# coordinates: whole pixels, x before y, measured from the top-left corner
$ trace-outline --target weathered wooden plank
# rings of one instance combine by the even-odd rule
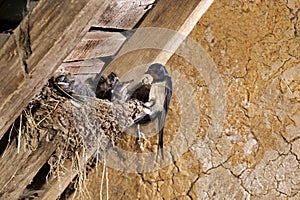
[[[98,59],[91,59],[87,60],[81,61],[68,62],[62,63],[56,72],[58,73],[71,74],[82,82],[85,83],[89,84],[93,90],[96,90],[97,82],[98,84],[97,78],[105,63],[102,61]]]
[[[50,178],[47,182],[45,186],[44,184],[43,190],[44,191],[39,194],[39,199],[44,200],[46,200],[57,199],[65,189],[75,177],[78,174],[72,169],[72,165],[71,161],[66,161],[66,163],[64,165],[64,169],[62,169],[63,175],[59,180],[56,178]]]
[[[108,74],[110,71],[114,71],[120,76],[136,67],[155,62],[166,63],[193,28],[204,13],[212,3],[214,0],[186,0],[180,1],[164,0],[160,0],[154,8],[150,12],[137,30],[128,41],[123,45],[116,58],[104,71],[104,74]]]
[[[60,65],[57,71],[57,72],[75,74],[92,74],[99,73],[104,65],[105,63],[102,61],[98,59],[88,59],[90,60],[79,61],[69,62],[65,62]]]
[[[92,25],[96,27],[114,28],[128,30],[132,29],[139,21],[146,12],[151,8],[155,1],[155,0],[118,0],[120,1],[115,1],[113,5],[112,3],[103,14],[98,17],[96,23]]]
[[[76,176],[78,172],[77,171],[73,169],[72,162],[73,161],[67,160],[64,165],[64,167],[62,170],[62,172],[63,176],[58,179],[59,178],[55,178],[51,177],[43,187],[43,191],[40,193],[39,194],[39,199],[44,200],[51,200],[58,199],[58,198],[64,191],[70,183]],[[87,161],[85,160],[82,160],[81,165],[82,167],[86,166],[84,165]],[[89,157],[92,155],[88,155],[85,157]],[[84,168],[81,170],[85,170]]]
[[[107,0],[86,0],[76,1],[68,0],[64,1],[56,0],[51,1],[41,0],[31,13],[31,15],[24,20],[21,25],[7,41],[0,50],[0,69],[1,73],[0,80],[0,84],[6,87],[1,87],[0,92],[0,139],[10,125],[32,98],[42,87],[61,63],[62,61],[86,33],[94,22],[92,19],[95,15],[98,16],[107,9],[107,6],[112,2]],[[30,42],[26,40],[21,39],[28,35],[30,36]],[[29,32],[25,33],[27,27]]]
[[[22,150],[18,153],[17,147],[13,144],[9,146],[4,155],[0,159],[0,199],[18,199],[22,194],[27,185],[32,181],[38,171],[44,164],[49,158],[54,151],[55,150],[53,142],[46,142],[44,138],[40,143],[39,147],[33,152],[29,150],[26,151]]]
[[[8,185],[10,180],[14,177],[14,175],[18,170],[25,163],[27,158],[32,152],[28,150],[29,151],[24,151],[23,149],[18,153],[16,142],[16,140],[14,140],[8,147],[0,159],[0,175],[1,173],[0,180],[0,194],[4,192],[3,191],[6,187],[7,183]]]
[[[108,32],[98,31],[96,32],[88,32],[75,48],[67,57],[64,61],[84,60],[89,59],[114,55],[121,46],[126,39],[127,38],[120,33],[116,32]]]

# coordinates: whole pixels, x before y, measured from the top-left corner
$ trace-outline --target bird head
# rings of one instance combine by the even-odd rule
[[[105,87],[109,87],[107,85],[107,80],[102,76],[101,76],[98,82],[97,87],[98,88],[105,89]]]
[[[107,82],[106,81],[106,79],[102,76],[101,76],[98,82],[101,83]]]
[[[69,93],[73,90],[74,82],[75,84],[75,79],[71,77],[67,76],[69,75],[62,74],[64,75],[60,75],[55,78],[55,82],[59,88],[63,90],[68,93]]]
[[[165,66],[159,63],[155,63],[151,65],[150,65],[148,69],[145,73],[146,74],[148,74],[152,76],[154,81],[161,81],[165,80],[166,77],[170,77],[169,76],[165,67]]]
[[[107,83],[112,87],[114,87],[117,82],[119,82],[119,78],[117,76],[114,72],[111,72],[107,77]]]

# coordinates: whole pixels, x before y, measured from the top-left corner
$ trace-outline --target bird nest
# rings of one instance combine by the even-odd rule
[[[29,104],[23,111],[20,119],[21,123],[19,130],[19,144],[24,144],[25,148],[34,151],[38,146],[40,141],[45,140],[48,142],[52,142],[56,145],[56,149],[48,161],[50,167],[50,171],[47,177],[59,177],[66,161],[71,159],[74,170],[82,171],[82,167],[77,163],[81,163],[85,156],[92,157],[96,154],[103,153],[105,149],[118,143],[122,137],[124,131],[133,124],[135,116],[141,114],[143,111],[142,103],[137,100],[130,100],[126,102],[117,102],[113,103],[107,100],[100,99],[93,97],[85,97],[84,101],[80,98],[75,98],[66,94],[54,85],[53,81],[50,81],[42,90]]]

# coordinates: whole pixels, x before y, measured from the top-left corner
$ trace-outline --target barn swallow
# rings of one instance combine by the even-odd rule
[[[124,102],[128,100],[130,96],[128,92],[128,86],[135,80],[125,81],[127,82],[122,82],[119,80],[117,80],[113,87],[111,91],[111,102],[116,102],[116,101],[120,102]]]
[[[75,79],[68,76],[69,75],[62,74],[64,75],[60,75],[54,78],[54,81],[55,85],[60,89],[58,90],[62,90],[62,92],[65,92],[71,95],[74,87]]]
[[[158,117],[158,127],[159,131],[158,142],[158,149],[160,149],[162,158],[164,159],[163,146],[163,134],[165,121],[170,101],[172,94],[172,83],[171,78],[168,73],[164,65],[157,63],[153,63],[155,64],[150,65],[148,69],[144,74],[144,78],[146,78],[150,75],[151,79],[149,84],[144,84],[144,90],[148,91],[145,86],[150,85],[148,96],[147,94],[148,100],[145,105],[151,107],[151,113],[148,115],[137,121],[137,123],[143,123],[155,120]],[[133,97],[140,98],[134,92],[132,96]],[[140,93],[139,89],[136,91]],[[145,99],[139,99],[142,101]]]
[[[96,88],[96,97],[102,99],[106,99],[110,101],[111,101],[112,95],[112,90],[119,81],[119,79],[115,73],[113,72],[112,72],[107,76],[106,80],[102,75],[100,78]]]
[[[108,84],[107,85],[107,80],[102,76],[101,76],[98,82],[96,89],[96,97],[102,99],[107,99],[111,98],[109,97],[110,93],[110,88]]]
[[[115,88],[113,87],[117,84],[116,83],[120,81],[117,75],[113,72],[111,72],[107,77],[107,84],[108,84],[110,88]]]
[[[60,75],[55,78],[54,81],[55,85],[59,88],[58,89],[69,97],[71,97],[71,96],[77,99],[78,100],[85,101],[87,101],[91,98],[89,97],[95,97],[95,94],[93,90],[86,84],[81,82],[78,78],[69,76],[64,74],[65,75]]]

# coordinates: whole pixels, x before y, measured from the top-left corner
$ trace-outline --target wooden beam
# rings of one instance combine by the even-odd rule
[[[68,73],[76,75],[79,74],[92,74],[99,73],[104,65],[104,62],[98,59],[88,59],[90,60],[79,61],[69,62],[65,62],[61,64],[57,70],[57,72],[64,73],[68,74]]]
[[[131,70],[137,66],[154,62],[166,63],[190,32],[202,16],[213,2],[213,0],[184,0],[180,1],[168,0],[159,0],[156,6],[150,12],[137,30],[130,39],[129,41],[124,44],[115,60],[103,71],[105,75],[112,71],[116,72],[119,76],[123,76],[126,72]]]
[[[33,11],[29,20],[29,24],[35,24],[29,29],[31,54],[26,60],[26,48],[22,48],[23,41],[16,42],[15,38],[19,38],[22,33],[22,29],[14,33],[5,44],[0,51],[0,69],[3,74],[0,79],[1,85],[7,85],[7,87],[0,90],[0,138],[4,134],[8,127],[14,119],[28,103],[35,93],[37,93],[67,55],[75,46],[79,39],[83,37],[89,28],[94,13],[102,13],[107,9],[108,1],[90,0],[76,1],[66,1],[67,3],[56,0],[52,1],[41,0]],[[205,0],[176,1],[172,0],[160,0],[141,25],[141,27],[156,27],[165,28],[177,31],[181,31],[181,34],[186,35],[190,32],[205,10],[203,7],[213,1]],[[136,65],[145,62],[152,62],[157,61],[158,56],[163,55],[160,62],[166,62],[168,58],[169,54],[165,55],[163,50],[156,51],[137,51],[127,55],[115,61],[109,66],[109,70],[113,70],[124,73]],[[122,49],[121,54],[125,52],[135,42],[140,45],[152,39],[148,34],[142,35],[137,32]],[[65,183],[63,189],[67,186],[72,177],[76,176],[76,172],[70,172],[71,174],[62,181]],[[173,36],[164,40],[156,40],[166,46],[175,39]],[[56,191],[58,183],[55,179],[52,186],[45,193],[52,191]],[[33,175],[42,166],[39,164],[32,173]],[[26,162],[30,162],[28,154],[27,156]],[[34,154],[30,156],[34,158]]]
[[[13,142],[0,158],[0,199],[18,199],[22,194],[27,185],[32,181],[36,174],[39,170],[47,161],[55,149],[54,144],[50,142],[46,142],[46,138],[43,138],[38,147],[34,152],[29,150],[21,150],[19,154],[17,148],[14,144],[16,141]]]
[[[47,184],[43,186],[43,190],[39,195],[39,199],[44,200],[51,200],[58,199],[59,197],[64,191],[70,183],[76,176],[78,172],[74,168],[72,161],[68,160],[64,163],[64,167],[62,170],[62,176],[58,178],[56,176],[55,178],[51,177],[47,180]],[[81,165],[83,167],[85,167],[85,162],[86,164],[87,160],[82,160]],[[87,158],[91,157],[91,155],[86,155]],[[84,168],[81,170],[85,170]]]
[[[1,73],[0,80],[1,87],[0,92],[0,139],[23,109],[33,97],[44,85],[64,59],[87,32],[92,24],[94,23],[93,18],[102,14],[112,2],[108,0],[83,0],[77,1],[67,0],[63,1],[57,0],[49,1],[45,0],[41,0],[33,10],[29,16],[25,17],[20,25],[9,38],[0,50],[0,69]]]
[[[129,30],[135,27],[136,25],[145,13],[150,9],[151,9],[155,1],[156,0],[119,0],[114,2],[111,6],[107,8],[107,11],[98,17],[97,20],[93,25],[93,26],[98,27],[110,28],[124,30]]]
[[[64,165],[64,169],[62,169],[62,173],[63,175],[58,181],[58,178],[50,178],[50,180],[47,180],[47,183],[44,187],[43,185],[43,190],[39,195],[39,199],[44,200],[58,199],[60,195],[64,192],[65,189],[75,177],[77,174],[75,170],[73,169],[72,168],[72,162],[68,160]]]
[[[126,39],[127,38],[120,33],[116,32],[111,32],[97,31],[95,32],[88,32],[75,48],[67,57],[64,61],[70,61],[83,60],[114,55],[121,46]]]

